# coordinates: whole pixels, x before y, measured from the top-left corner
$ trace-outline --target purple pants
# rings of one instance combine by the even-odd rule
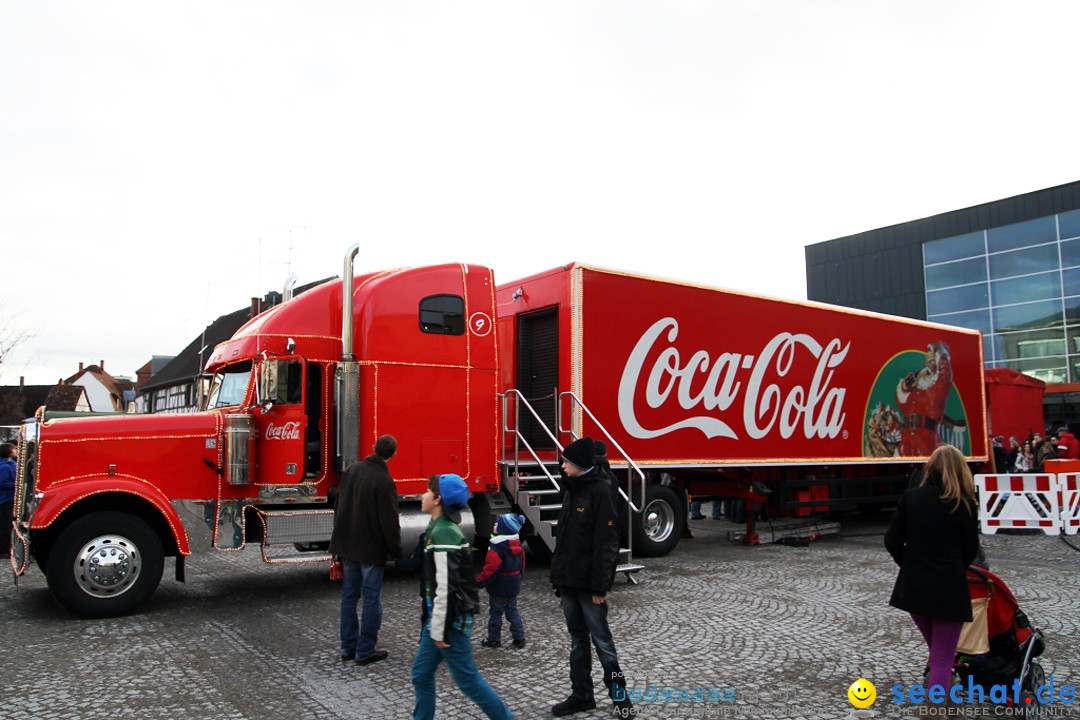
[[[910,613],[912,619],[923,636],[929,649],[930,671],[927,683],[927,690],[936,685],[941,686],[948,693],[958,643],[964,622],[959,621],[936,619],[928,616]]]

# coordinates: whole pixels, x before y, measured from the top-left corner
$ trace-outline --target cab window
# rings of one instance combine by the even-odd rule
[[[301,404],[303,396],[303,363],[299,360],[271,360],[263,362],[260,380],[260,399],[264,402],[269,401],[276,405],[296,405]]]
[[[251,371],[251,362],[242,362],[228,366],[214,375],[207,399],[206,409],[243,405]]]
[[[421,300],[419,310],[419,321],[421,330],[426,333],[457,335],[465,334],[465,309],[463,297],[449,294],[441,294],[426,297]]]

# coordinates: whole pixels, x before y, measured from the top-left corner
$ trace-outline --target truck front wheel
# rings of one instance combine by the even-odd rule
[[[162,544],[157,536],[143,520],[128,514],[117,512],[97,512],[75,521],[59,535],[50,550],[46,574],[50,590],[59,603],[76,615],[89,618],[112,617],[126,614],[140,605],[154,592],[162,576],[164,561]]]
[[[668,554],[678,544],[685,522],[685,507],[674,490],[664,485],[650,484],[645,486],[645,502],[641,513],[632,515],[634,534],[633,554],[648,557],[658,557]]]

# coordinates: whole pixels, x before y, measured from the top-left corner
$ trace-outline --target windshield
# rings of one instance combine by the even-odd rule
[[[205,409],[211,409],[230,406],[238,406],[243,404],[251,371],[251,362],[231,364],[215,375],[212,381]]]

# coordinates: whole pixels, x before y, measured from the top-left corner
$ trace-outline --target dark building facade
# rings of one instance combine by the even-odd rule
[[[1046,417],[1049,424],[1068,424],[1080,420],[1080,181],[807,246],[805,250],[808,299],[981,330],[983,334],[985,367],[1015,369],[1047,383]]]

